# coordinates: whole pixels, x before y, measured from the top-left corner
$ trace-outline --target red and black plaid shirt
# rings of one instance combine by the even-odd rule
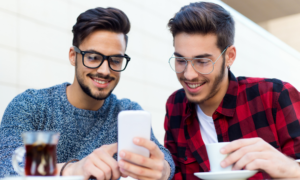
[[[244,138],[260,137],[281,152],[295,159],[300,159],[300,93],[291,85],[276,79],[251,78],[241,77],[237,78],[229,71],[229,77],[230,83],[226,95],[212,117],[214,121],[217,137],[219,142],[226,142]],[[197,116],[195,105],[188,102],[184,90],[180,89],[172,94],[169,98],[166,104],[166,114],[164,126],[166,131],[165,138],[165,147],[169,149],[175,162],[176,168],[174,179],[188,179],[186,180],[199,179],[192,174],[196,172],[208,172],[210,168],[209,162],[205,146],[201,136],[199,122]],[[255,179],[270,178],[268,174],[260,172],[251,178]]]

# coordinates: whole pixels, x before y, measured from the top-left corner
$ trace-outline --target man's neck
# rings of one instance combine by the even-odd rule
[[[221,83],[218,90],[216,94],[208,100],[202,103],[198,104],[203,112],[208,116],[212,116],[213,114],[216,110],[222,101],[224,97],[225,96],[228,89],[229,83],[229,79],[227,74]]]
[[[70,103],[77,108],[82,109],[96,111],[101,108],[104,103],[104,100],[96,100],[86,94],[82,89],[76,80],[74,80],[73,84],[69,85],[66,90],[67,98]]]

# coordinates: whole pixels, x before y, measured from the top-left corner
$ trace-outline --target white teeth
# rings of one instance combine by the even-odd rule
[[[105,84],[106,82],[105,81],[101,81],[94,79],[92,80],[100,84]]]
[[[194,89],[204,84],[204,83],[200,84],[187,84],[190,88]]]

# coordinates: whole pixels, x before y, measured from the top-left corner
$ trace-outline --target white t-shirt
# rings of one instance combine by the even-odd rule
[[[207,116],[201,109],[199,105],[196,106],[197,111],[197,115],[199,120],[200,128],[201,135],[203,140],[205,144],[214,143],[218,143],[217,135],[215,127],[213,120],[214,119],[210,116]]]

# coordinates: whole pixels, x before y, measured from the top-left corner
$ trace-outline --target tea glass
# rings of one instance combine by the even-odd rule
[[[14,152],[12,158],[12,164],[14,169],[19,175],[32,176],[55,176],[57,172],[56,163],[56,148],[59,138],[60,134],[56,132],[46,131],[38,131],[34,132],[26,132],[21,135],[24,143],[24,147],[18,147]],[[19,163],[23,161],[25,155],[25,167],[23,168],[19,166]]]

